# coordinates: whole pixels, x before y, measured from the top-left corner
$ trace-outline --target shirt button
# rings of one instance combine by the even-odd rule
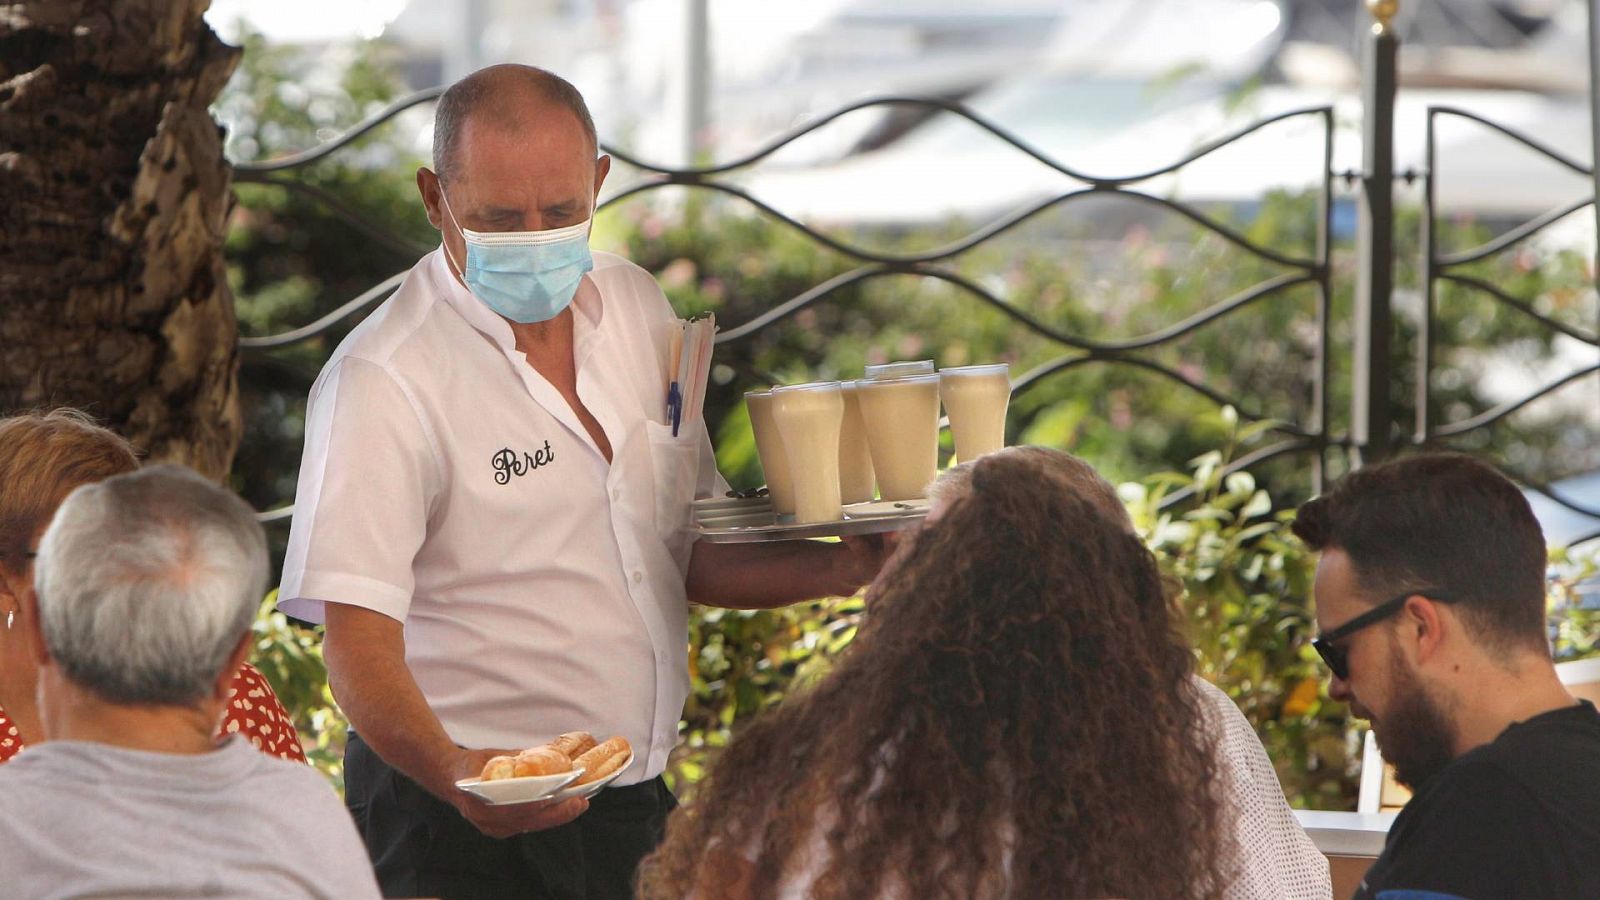
[[[620,500],[621,494],[622,493],[620,487],[612,488],[611,494],[611,498],[615,501]]]
[[[632,580],[634,584],[639,584],[643,581],[643,576],[642,572],[635,570],[632,574]]]

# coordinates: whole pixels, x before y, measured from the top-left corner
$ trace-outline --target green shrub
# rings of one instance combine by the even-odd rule
[[[1331,809],[1353,809],[1358,777],[1359,746],[1343,705],[1326,698],[1326,674],[1308,642],[1314,629],[1309,602],[1315,559],[1288,530],[1289,512],[1276,513],[1269,495],[1247,473],[1221,475],[1231,447],[1201,455],[1187,473],[1166,473],[1123,485],[1119,492],[1177,594],[1176,599],[1195,646],[1199,672],[1225,689],[1256,728],[1294,806]],[[863,605],[858,597],[758,612],[697,610],[691,621],[692,694],[685,711],[683,740],[673,757],[670,774],[679,790],[689,788],[740,724],[822,673],[853,636]],[[1214,425],[1239,440],[1251,440],[1264,426],[1241,428],[1227,410]],[[1193,490],[1197,499],[1175,511],[1161,511],[1158,504],[1175,490]]]
[[[1196,458],[1186,472],[1162,473],[1118,489],[1139,529],[1175,590],[1179,610],[1195,648],[1199,673],[1224,689],[1257,730],[1293,806],[1317,809],[1354,809],[1359,772],[1360,730],[1344,705],[1328,698],[1326,672],[1308,642],[1314,631],[1310,598],[1316,558],[1288,531],[1293,510],[1279,509],[1249,473],[1222,474],[1236,443],[1252,440],[1265,426],[1242,427],[1225,409],[1217,425],[1232,437],[1227,446]],[[744,723],[821,676],[854,636],[864,606],[860,597],[829,599],[772,610],[744,611],[694,607],[690,615],[689,660],[692,687],[683,713],[681,740],[670,761],[667,775],[676,791],[690,793],[716,755]],[[270,608],[276,597],[268,596],[257,625],[254,659],[294,717],[313,763],[342,787],[342,751],[346,725],[327,686],[318,629],[299,628]],[[1572,556],[1558,549],[1552,553],[1551,618],[1557,659],[1600,654],[1600,613],[1575,607],[1573,586],[1596,571],[1594,554]],[[1161,500],[1182,489],[1194,492],[1194,501],[1161,510]]]
[[[1347,706],[1327,697],[1327,673],[1309,642],[1315,631],[1311,595],[1316,558],[1290,531],[1293,509],[1275,507],[1270,495],[1248,472],[1222,473],[1237,446],[1255,441],[1268,425],[1242,426],[1226,408],[1212,425],[1229,437],[1226,446],[1195,458],[1187,471],[1163,473],[1118,488],[1136,524],[1173,586],[1180,614],[1195,648],[1198,671],[1230,695],[1258,732],[1293,806],[1315,809],[1355,809],[1363,725],[1351,719]],[[757,612],[696,609],[691,618],[691,696],[685,710],[682,741],[672,758],[669,774],[678,790],[688,790],[741,724],[824,672],[853,636],[863,607],[858,597]],[[1593,553],[1577,559],[1558,549],[1552,552],[1551,619],[1558,660],[1600,653],[1600,614],[1573,606],[1573,585],[1596,571]],[[1176,491],[1192,491],[1195,499],[1164,511],[1159,505]]]
[[[1247,471],[1222,475],[1233,446],[1199,456],[1187,473],[1170,473],[1122,486],[1121,495],[1162,568],[1180,589],[1178,600],[1193,643],[1200,673],[1227,692],[1258,732],[1293,806],[1318,809],[1354,809],[1361,754],[1345,706],[1328,698],[1326,672],[1309,643],[1315,629],[1310,597],[1316,558],[1289,530],[1293,510],[1275,511],[1270,496]],[[1193,490],[1196,502],[1163,512],[1160,502],[1176,490]],[[1249,440],[1265,428],[1259,424],[1238,430],[1230,409],[1224,411],[1222,419],[1239,440]]]
[[[321,630],[296,625],[275,609],[277,594],[275,590],[264,599],[254,625],[255,646],[250,662],[261,670],[293,719],[309,761],[324,774],[342,795],[343,789],[343,750],[348,723],[333,698],[322,653]]]

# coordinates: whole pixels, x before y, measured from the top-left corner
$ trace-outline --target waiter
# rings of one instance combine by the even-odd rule
[[[443,246],[419,260],[395,294],[341,343],[311,389],[294,521],[285,563],[279,608],[327,627],[324,648],[332,688],[353,727],[346,753],[346,795],[387,896],[627,898],[637,861],[654,847],[674,800],[661,779],[688,690],[687,602],[758,608],[854,591],[874,576],[884,556],[881,544],[713,545],[693,542],[689,502],[723,487],[703,423],[675,435],[665,416],[667,346],[676,318],[650,274],[618,257],[588,250],[591,215],[609,167],[583,99],[569,83],[539,68],[505,65],[482,69],[449,88],[438,102],[433,142],[435,170],[418,169],[417,186]],[[512,753],[572,730],[627,737],[635,759],[612,785],[591,799],[492,807],[453,787],[496,755]]]

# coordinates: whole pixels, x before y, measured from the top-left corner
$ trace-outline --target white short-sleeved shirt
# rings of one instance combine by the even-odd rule
[[[347,603],[403,621],[407,665],[451,739],[463,747],[523,748],[575,729],[628,738],[636,758],[617,783],[637,783],[663,771],[688,690],[685,577],[692,545],[689,501],[723,487],[703,424],[674,435],[665,420],[667,335],[677,320],[650,274],[614,255],[597,252],[590,278],[600,297],[581,290],[573,308],[577,392],[613,446],[609,465],[566,401],[517,351],[509,324],[469,294],[436,249],[414,267],[396,293],[343,341],[318,377],[309,397],[305,446],[279,600],[283,612],[321,622],[325,602]]]

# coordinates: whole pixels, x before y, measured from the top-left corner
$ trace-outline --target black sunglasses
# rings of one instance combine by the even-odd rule
[[[1336,642],[1395,614],[1404,606],[1406,600],[1413,596],[1424,596],[1437,602],[1450,602],[1450,599],[1430,590],[1412,590],[1381,604],[1312,641],[1312,646],[1337,678],[1344,681],[1349,679],[1348,656],[1346,649],[1336,646]]]

